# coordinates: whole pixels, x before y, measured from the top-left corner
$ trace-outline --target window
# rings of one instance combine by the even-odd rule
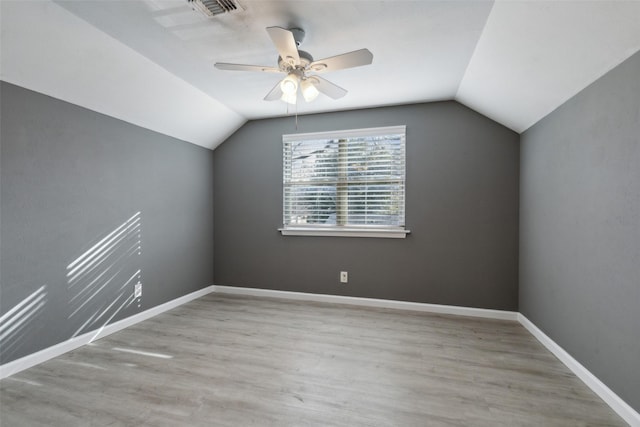
[[[405,126],[389,127],[290,135],[283,135],[283,228],[279,230],[285,235],[321,235],[367,237],[404,237],[409,232],[405,230]]]

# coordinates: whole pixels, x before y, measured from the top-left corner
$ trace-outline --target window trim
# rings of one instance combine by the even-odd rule
[[[361,226],[355,225],[334,225],[330,226],[312,225],[298,226],[300,225],[287,226],[283,226],[277,230],[284,236],[311,236],[344,237],[389,238],[404,238],[411,232],[403,226],[401,227],[392,226],[370,225]],[[401,133],[404,135],[405,155],[406,157],[406,125],[388,126],[369,128],[342,130],[318,132],[299,134],[285,134],[282,138],[282,143],[324,139],[337,139],[376,136],[387,134],[397,134]],[[405,156],[404,187],[404,208],[406,211],[406,158]]]
[[[411,234],[409,230],[400,228],[385,228],[373,229],[371,228],[361,229],[353,227],[343,226],[339,229],[333,228],[328,228],[324,229],[319,227],[297,227],[282,228],[277,229],[284,236],[290,236],[345,237],[357,237],[380,238],[405,238],[407,234]]]

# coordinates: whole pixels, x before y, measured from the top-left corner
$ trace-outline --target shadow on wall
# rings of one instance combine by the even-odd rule
[[[142,272],[140,266],[142,227],[141,213],[137,212],[130,218],[100,239],[67,266],[67,288],[73,296],[69,299],[70,311],[68,318],[73,324],[80,324],[79,328],[72,334],[71,338],[96,329],[96,336],[120,312],[134,303],[140,307],[142,288]]]
[[[47,285],[43,285],[12,308],[0,317],[0,337],[1,349],[3,356],[10,357],[20,349],[25,340],[28,335],[28,332],[33,330],[37,324],[37,321],[45,306],[47,301]]]
[[[68,293],[68,321],[70,333],[68,340],[81,334],[96,331],[90,342],[122,311],[135,303],[141,308],[142,286],[141,256],[142,252],[142,224],[141,213],[137,212],[123,223],[89,244],[90,248],[66,266],[66,286]],[[9,360],[44,328],[43,313],[47,308],[49,286],[45,284],[0,316],[0,349],[3,359]]]

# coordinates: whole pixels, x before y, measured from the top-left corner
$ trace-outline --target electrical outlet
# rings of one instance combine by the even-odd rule
[[[340,274],[340,282],[343,283],[348,283],[348,272],[346,271],[341,271]]]
[[[142,293],[142,284],[139,282],[135,284],[134,289],[134,297],[137,298],[141,297]]]

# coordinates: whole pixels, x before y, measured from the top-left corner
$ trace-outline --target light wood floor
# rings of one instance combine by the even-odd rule
[[[0,381],[1,427],[24,426],[270,426],[567,426],[626,425],[623,421],[517,322],[500,321],[338,305],[212,294],[40,365]]]

